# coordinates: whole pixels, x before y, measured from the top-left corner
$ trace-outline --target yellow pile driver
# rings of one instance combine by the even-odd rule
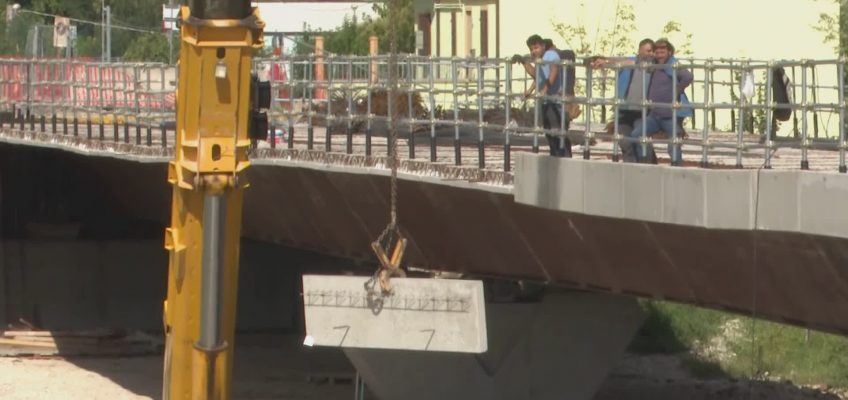
[[[244,171],[249,167],[248,150],[252,140],[267,135],[267,116],[262,110],[270,107],[270,86],[260,83],[252,73],[252,52],[263,45],[263,22],[249,0],[190,0],[181,8],[179,20],[181,36],[177,98],[175,157],[169,165],[168,178],[173,187],[171,225],[166,229],[165,247],[170,253],[167,299],[164,303],[164,320],[166,339],[163,391],[163,399],[230,399],[236,308],[239,249],[243,192],[247,184]]]

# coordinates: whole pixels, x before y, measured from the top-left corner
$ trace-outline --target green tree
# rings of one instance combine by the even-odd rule
[[[163,34],[144,34],[130,43],[123,55],[123,59],[127,61],[149,61],[166,63],[169,62],[169,47],[167,39]]]
[[[368,38],[373,35],[378,37],[379,51],[383,53],[389,52],[388,21],[389,12],[387,3],[374,3],[372,6],[376,16],[365,16],[360,19],[356,16],[345,18],[341,26],[331,31],[309,31],[306,36],[302,37],[295,49],[296,54],[307,54],[313,51],[311,39],[316,35],[321,35],[325,37],[324,47],[326,51],[337,54],[368,55]],[[400,18],[397,37],[398,51],[402,53],[411,53],[415,52],[414,15],[413,0],[401,0],[402,4],[398,14]]]
[[[54,18],[25,12],[29,10],[45,14],[67,16],[90,23],[76,22],[77,30],[76,55],[96,57],[101,53],[101,36],[102,28],[99,24],[101,20],[101,0],[19,0],[22,10],[7,28],[4,17],[1,23],[3,32],[0,36],[0,50],[7,54],[23,54],[25,50],[24,44],[28,30],[35,24],[51,25]],[[112,55],[116,58],[129,57],[134,60],[167,61],[167,37],[160,32],[161,10],[162,0],[107,0],[106,5],[110,6],[112,17]],[[161,56],[164,47],[165,57]]]
[[[614,56],[631,55],[635,53],[636,44],[631,36],[636,32],[637,22],[634,6],[630,2],[622,1],[617,6],[612,17],[613,25],[602,29],[598,28],[593,36],[582,20],[575,24],[552,21],[553,28],[567,44],[579,56],[586,56],[595,55]],[[679,55],[691,55],[693,34],[684,32],[681,23],[674,20],[669,20],[660,32],[660,36],[666,37],[674,44]],[[578,8],[585,8],[585,2],[580,2]]]
[[[665,24],[661,33],[661,36],[667,38],[675,47],[675,56],[690,56],[693,54],[692,49],[692,41],[693,37],[692,33],[684,33],[680,22],[674,20],[670,20]]]
[[[824,42],[833,45],[834,51],[838,53],[840,49],[840,15],[836,15],[823,12],[819,14],[819,18],[815,24],[811,27],[824,35]],[[823,0],[825,1],[835,4],[840,4],[840,0]],[[817,2],[822,1],[822,0],[813,0]]]
[[[842,0],[840,4],[839,19],[839,39],[840,55],[844,57],[848,57],[848,0]]]

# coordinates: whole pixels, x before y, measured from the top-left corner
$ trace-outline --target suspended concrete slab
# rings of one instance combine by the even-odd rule
[[[481,281],[412,278],[392,278],[393,293],[384,297],[379,292],[379,284],[373,289],[377,292],[366,290],[369,277],[320,275],[303,275],[303,287],[306,333],[304,344],[310,346],[404,350],[436,352],[480,353],[487,352],[487,333],[483,285]]]

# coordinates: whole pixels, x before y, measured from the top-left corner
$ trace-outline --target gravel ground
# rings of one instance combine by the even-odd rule
[[[50,357],[34,358],[12,357],[0,358],[0,399],[19,400],[107,399],[111,400],[160,399],[162,358],[157,356],[114,358],[68,358]],[[233,395],[234,399],[339,400],[353,398],[353,369],[339,351],[301,347],[298,338],[253,337],[240,340],[236,360]],[[681,365],[680,360],[673,356],[643,356],[627,355],[614,369],[594,400],[620,400],[641,399],[664,400],[761,399],[778,400],[847,399],[832,388],[799,388],[787,382],[756,382],[741,380],[704,380],[692,378]]]

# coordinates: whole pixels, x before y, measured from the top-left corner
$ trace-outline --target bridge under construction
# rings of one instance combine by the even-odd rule
[[[517,282],[510,294],[535,301],[487,303],[488,351],[482,354],[377,351],[345,347],[347,355],[380,398],[560,398],[590,398],[611,363],[624,349],[643,318],[634,298],[658,298],[724,310],[845,335],[848,330],[848,282],[845,278],[848,232],[843,205],[847,199],[844,60],[773,61],[685,59],[671,68],[692,70],[695,80],[686,90],[693,115],[663,135],[630,137],[619,132],[618,109],[627,104],[614,93],[616,78],[625,68],[648,74],[657,67],[638,65],[595,69],[582,62],[559,64],[563,70],[574,68],[575,93],[554,99],[524,95],[534,80],[508,60],[406,56],[347,56],[322,53],[251,60],[238,77],[271,93],[263,111],[238,108],[239,119],[249,114],[251,135],[235,140],[245,157],[222,152],[245,166],[241,237],[332,255],[351,264],[350,270],[373,272],[373,241],[394,221],[408,242],[403,260],[407,274]],[[0,154],[3,236],[27,244],[35,226],[53,226],[53,238],[83,240],[92,207],[159,226],[170,223],[175,158],[203,155],[180,149],[187,144],[201,148],[206,132],[203,117],[185,119],[187,106],[202,117],[203,106],[224,98],[184,98],[180,87],[202,77],[186,75],[187,64],[103,63],[49,59],[0,60]],[[543,129],[541,102],[555,99],[564,111],[576,105],[580,115],[558,127]],[[4,253],[2,268],[8,271],[35,268],[32,243]],[[632,144],[657,150],[658,166],[621,162],[621,147]],[[0,320],[34,319],[34,307],[0,296]],[[574,159],[545,155],[545,135],[572,140]],[[791,102],[775,101],[777,73],[788,77]],[[4,293],[20,293],[28,284],[23,273],[16,281],[0,280]],[[68,321],[60,314],[41,313],[42,326],[61,328]],[[122,324],[121,312],[104,312],[97,325]],[[683,163],[672,163],[664,150],[669,144],[682,154]],[[103,271],[93,272],[101,282],[122,281]],[[97,187],[96,196],[72,191],[72,187]],[[297,290],[290,290],[290,303],[305,306]],[[51,190],[32,180],[35,175],[55,184]],[[210,59],[236,61],[211,49]],[[215,83],[229,78],[225,73],[203,78]],[[148,298],[128,299],[117,296],[139,308]],[[180,240],[167,243],[173,259]],[[659,104],[642,101],[642,113]],[[396,200],[396,222],[387,211]],[[57,234],[56,226],[77,227]],[[681,109],[678,101],[663,106]]]

